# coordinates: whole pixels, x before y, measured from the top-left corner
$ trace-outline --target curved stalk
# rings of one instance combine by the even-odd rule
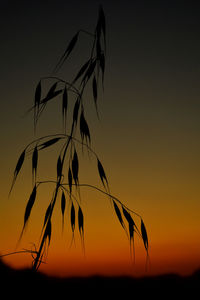
[[[125,205],[117,198],[111,194],[95,186],[88,184],[77,184],[77,186],[82,187],[88,187],[96,190],[116,201],[122,206],[132,213],[134,214],[141,219],[142,219],[141,215],[132,210]],[[63,183],[61,184],[64,185],[70,185],[66,183],[67,184]],[[75,184],[71,184],[74,185],[75,187]]]
[[[57,181],[54,197],[52,204],[52,207],[48,218],[46,223],[45,228],[43,235],[37,255],[33,264],[33,270],[35,270],[35,271],[39,268],[40,264],[40,258],[42,255],[44,245],[46,240],[46,236],[48,223],[51,219],[53,212],[54,208],[57,198],[58,193],[61,183],[61,181],[62,177],[59,177],[58,182]],[[62,167],[63,169],[63,164],[67,150],[68,147],[71,140],[70,136],[68,139],[68,143],[67,143],[63,156],[62,163]],[[74,124],[74,123],[72,124],[71,135],[73,134]]]

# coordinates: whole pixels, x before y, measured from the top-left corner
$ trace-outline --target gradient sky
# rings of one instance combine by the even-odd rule
[[[200,149],[200,103],[199,99],[200,91],[200,5],[195,1],[101,1],[106,15],[107,25],[107,61],[104,93],[100,98],[100,122],[96,119],[94,107],[89,104],[87,115],[90,123],[93,147],[100,157],[109,180],[111,192],[125,204],[142,215],[149,233],[151,266],[145,274],[145,252],[142,246],[142,241],[136,241],[136,264],[131,263],[129,252],[129,243],[107,199],[95,192],[86,189],[82,190],[83,206],[85,214],[85,237],[86,257],[83,254],[78,233],[76,237],[76,246],[70,247],[71,238],[69,220],[62,237],[60,208],[58,203],[53,220],[52,240],[47,263],[40,268],[45,272],[58,275],[123,274],[142,275],[169,272],[188,274],[200,267],[200,161],[199,157]],[[92,32],[96,22],[99,1],[71,1],[58,0],[54,1],[0,1],[0,27],[1,45],[0,49],[1,83],[1,129],[0,133],[1,145],[0,151],[1,165],[0,178],[1,182],[0,205],[0,250],[2,254],[14,251],[23,223],[24,209],[31,190],[31,161],[27,162],[10,198],[7,197],[17,159],[24,148],[34,137],[32,115],[23,116],[27,109],[32,105],[35,87],[40,77],[49,75],[70,39],[81,28]],[[33,210],[27,231],[18,249],[30,248],[32,243],[37,243],[51,190],[44,189]],[[37,136],[61,131],[60,110],[53,106],[43,115],[44,119],[39,124]],[[59,76],[68,79],[85,54],[90,43],[87,36],[83,36],[67,68],[66,64]],[[82,182],[88,182],[101,187],[94,160],[85,158],[82,165]],[[41,178],[53,177],[56,164],[55,156],[48,150],[40,170]],[[6,261],[16,267],[31,265],[31,257],[27,254],[6,257]]]

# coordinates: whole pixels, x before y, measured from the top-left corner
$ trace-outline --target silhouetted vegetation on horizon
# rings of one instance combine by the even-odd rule
[[[134,296],[138,295],[142,296],[143,295],[160,295],[161,299],[165,298],[165,296],[171,296],[173,300],[173,295],[189,295],[196,294],[199,289],[200,283],[200,270],[198,270],[189,276],[182,276],[174,274],[167,274],[156,276],[149,276],[138,278],[123,276],[110,277],[106,276],[73,277],[62,278],[44,275],[42,272],[36,272],[31,269],[23,269],[19,270],[13,269],[5,264],[1,259],[0,264],[1,286],[4,289],[8,289],[11,294],[14,292],[21,295],[33,295],[37,294],[49,296],[55,294],[58,296],[67,291],[75,296],[79,295],[83,296],[93,294],[95,298],[97,297],[109,295],[115,296],[120,295],[127,295],[134,292]],[[13,287],[9,290],[9,286]]]

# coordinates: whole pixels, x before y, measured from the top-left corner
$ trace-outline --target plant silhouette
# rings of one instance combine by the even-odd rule
[[[108,197],[112,204],[114,212],[129,239],[130,245],[130,250],[134,250],[134,238],[135,232],[143,241],[148,258],[148,238],[146,229],[141,216],[126,206],[118,199],[111,194],[109,186],[109,182],[103,165],[98,155],[93,150],[91,146],[91,140],[90,127],[87,120],[87,114],[84,96],[86,87],[90,86],[92,93],[92,97],[98,118],[99,117],[98,106],[98,96],[99,88],[104,86],[104,80],[106,57],[106,25],[104,11],[100,5],[99,9],[97,23],[93,33],[80,30],[74,35],[53,71],[53,75],[46,77],[40,79],[36,87],[35,92],[34,103],[28,112],[33,112],[34,116],[34,131],[36,131],[37,124],[45,109],[51,101],[58,101],[59,106],[62,99],[62,112],[63,132],[52,135],[48,135],[38,138],[27,145],[21,154],[17,162],[10,191],[12,191],[18,175],[27,156],[32,156],[32,172],[33,188],[27,203],[24,216],[24,223],[20,237],[21,238],[27,225],[36,199],[41,185],[54,184],[55,187],[53,193],[52,198],[48,205],[44,218],[41,235],[38,248],[33,251],[26,250],[32,254],[33,260],[32,270],[37,270],[45,257],[51,241],[52,225],[52,217],[54,210],[56,204],[60,197],[62,221],[62,226],[64,226],[64,217],[67,200],[70,206],[70,219],[72,234],[78,229],[83,246],[84,244],[84,213],[81,206],[80,195],[80,189],[83,187],[94,189]],[[83,63],[71,83],[55,75],[67,62],[68,57],[72,54],[79,40],[80,35],[88,34],[92,41],[92,45],[90,52],[89,59]],[[57,164],[56,177],[54,181],[50,180],[40,181],[37,180],[38,159],[40,152],[57,144],[61,144],[60,150],[57,154]],[[102,186],[102,189],[90,184],[84,184],[79,181],[79,155],[77,151],[77,145],[81,145],[83,152],[86,151],[96,159],[97,169]],[[68,125],[69,131],[68,133],[66,123],[69,112],[69,104],[72,105],[71,127]],[[47,93],[48,94],[44,94],[44,88],[48,82],[53,83]],[[140,225],[136,225],[139,219]]]

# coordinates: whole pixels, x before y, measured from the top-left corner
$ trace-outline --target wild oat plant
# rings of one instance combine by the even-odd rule
[[[34,132],[36,129],[37,123],[47,106],[52,101],[57,101],[58,105],[62,104],[62,110],[63,132],[56,134],[43,136],[33,141],[25,147],[19,158],[15,168],[13,180],[10,192],[11,192],[15,183],[19,173],[27,156],[32,156],[32,168],[33,188],[27,203],[24,216],[24,222],[20,238],[21,239],[31,214],[40,186],[50,184],[55,186],[52,197],[46,209],[42,226],[42,230],[38,247],[33,250],[26,250],[31,253],[33,258],[33,262],[32,266],[33,270],[37,270],[46,257],[48,248],[50,246],[52,229],[52,217],[56,203],[58,202],[61,208],[62,218],[62,223],[64,226],[64,217],[67,200],[70,206],[70,219],[72,234],[73,236],[76,228],[78,228],[83,246],[84,244],[84,213],[81,206],[80,195],[80,191],[82,187],[88,187],[106,195],[111,202],[115,214],[128,237],[130,245],[130,250],[134,252],[134,234],[143,240],[148,259],[148,239],[147,232],[142,217],[124,204],[110,193],[109,183],[102,163],[98,155],[92,150],[90,128],[86,118],[87,114],[85,104],[84,94],[87,86],[89,86],[98,118],[98,97],[99,85],[103,88],[104,84],[105,65],[106,57],[106,29],[105,16],[102,7],[100,7],[96,26],[93,33],[80,30],[74,35],[56,66],[52,76],[41,78],[36,87],[35,92],[34,103],[30,110],[34,112]],[[62,68],[78,43],[80,35],[84,35],[87,34],[92,40],[92,46],[89,53],[89,59],[82,64],[74,79],[70,82],[64,79],[55,76],[56,72]],[[38,156],[40,152],[52,147],[60,142],[60,150],[57,156],[57,167],[55,180],[37,181]],[[84,184],[79,181],[79,155],[77,149],[78,144],[82,146],[83,153],[86,152],[96,160],[97,169],[102,185],[102,189],[89,184]],[[67,116],[67,112],[69,115],[69,104],[73,106],[71,112],[71,125],[66,126]],[[52,84],[47,93],[43,93],[48,82]]]

